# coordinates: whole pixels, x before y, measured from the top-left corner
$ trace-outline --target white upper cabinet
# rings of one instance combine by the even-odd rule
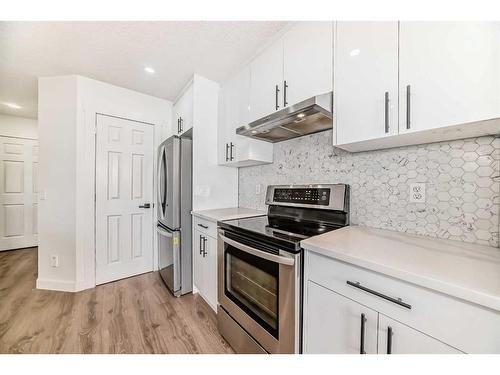
[[[236,129],[241,126],[248,124],[249,120],[250,71],[249,65],[233,78],[223,85],[221,90],[220,101],[221,108],[220,112],[218,142],[218,163],[221,165],[232,166],[236,167],[272,163],[273,159],[273,145],[267,142],[255,140],[247,137],[236,135]]]
[[[194,98],[193,93],[193,84],[191,83],[184,91],[174,104],[172,114],[173,112],[172,131],[174,135],[180,135],[193,127],[193,102]]]
[[[337,127],[337,142],[341,144],[382,137],[398,133],[398,22],[336,22],[335,86],[334,107],[335,123]]]
[[[500,23],[496,22],[400,22],[400,87],[400,132],[415,131],[485,120],[500,117]]]
[[[249,121],[251,122],[316,95],[332,91],[333,71],[333,22],[296,22],[280,39],[276,41],[253,60],[250,66],[251,73],[250,96],[250,114]]]
[[[334,77],[335,88],[334,107],[336,130],[334,134],[334,144],[339,147],[354,152],[496,134],[500,132],[500,22],[401,22],[397,24],[393,22],[338,22],[336,27]]]
[[[270,114],[282,108],[283,70],[283,41],[281,38],[266,49],[266,50],[252,61],[250,65],[251,73],[250,98],[250,111],[249,122],[253,121]]]
[[[298,22],[283,37],[284,68],[283,72],[283,88],[282,105],[285,107],[302,101],[316,95],[326,93],[332,91],[333,77],[333,22]]]

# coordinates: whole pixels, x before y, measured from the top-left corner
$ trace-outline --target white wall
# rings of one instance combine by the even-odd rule
[[[75,76],[44,78],[39,79],[38,90],[39,154],[39,175],[38,236],[39,246],[37,287],[50,289],[71,290],[75,289],[76,205],[75,195],[76,187],[76,154],[77,104],[77,81]],[[60,267],[54,269],[50,265],[50,258],[51,254],[58,255]]]
[[[40,159],[40,176],[41,188],[47,192],[47,199],[39,207],[40,213],[39,220],[45,220],[52,211],[58,211],[59,215],[43,227],[44,231],[38,235],[46,239],[39,248],[39,277],[36,287],[65,290],[80,290],[95,286],[94,208],[95,156],[95,119],[97,113],[115,116],[155,124],[155,151],[158,144],[170,134],[172,103],[161,99],[79,76],[39,78],[39,102],[40,150],[49,146],[55,149],[45,151],[45,157]],[[64,261],[60,257],[60,268],[51,268],[49,262],[51,253],[64,254]],[[55,179],[49,181],[48,177],[53,169],[67,171],[67,177],[57,175]],[[63,195],[67,206],[56,208],[59,204],[59,195]],[[66,158],[57,157],[67,148],[72,148]],[[52,136],[63,143],[48,140]],[[64,136],[55,136],[58,131],[63,131]],[[62,82],[66,83],[64,89],[58,89]],[[67,185],[63,189],[57,185]],[[72,224],[72,230],[67,229]]]
[[[0,114],[0,135],[3,136],[16,137],[34,139],[38,139],[38,128],[36,119],[26,118],[14,116]]]

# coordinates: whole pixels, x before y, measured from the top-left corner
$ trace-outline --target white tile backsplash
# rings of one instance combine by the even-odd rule
[[[499,246],[499,187],[500,139],[492,136],[359,153],[349,153],[331,146],[332,132],[329,131],[274,144],[274,164],[243,168],[239,172],[239,205],[248,208],[265,209],[264,199],[267,184],[331,183],[348,183],[351,187],[351,223],[374,227],[494,246]],[[426,202],[410,203],[410,184],[415,182],[425,183]],[[262,184],[261,194],[256,194],[256,184]]]

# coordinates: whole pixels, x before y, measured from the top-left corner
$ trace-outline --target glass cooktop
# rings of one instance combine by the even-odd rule
[[[302,221],[285,218],[279,218],[267,216],[253,217],[219,222],[219,226],[223,229],[229,230],[252,237],[255,240],[260,240],[274,243],[282,246],[286,246],[288,249],[296,251],[300,250],[300,241],[310,237],[324,233],[339,228],[339,226],[314,222]]]

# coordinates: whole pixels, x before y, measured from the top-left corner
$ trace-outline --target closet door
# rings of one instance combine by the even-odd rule
[[[38,147],[38,141],[29,139],[5,137],[0,137],[0,251],[37,246],[37,206]]]

